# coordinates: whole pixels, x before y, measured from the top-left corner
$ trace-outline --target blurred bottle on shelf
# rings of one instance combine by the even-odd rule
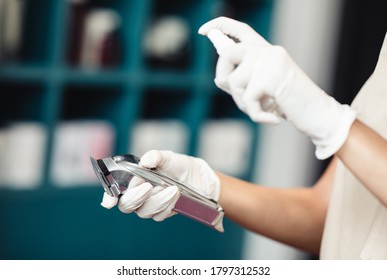
[[[51,162],[51,179],[54,184],[59,187],[68,187],[92,185],[98,182],[92,169],[90,162],[90,157],[99,158],[110,156],[113,151],[114,141],[115,135],[113,127],[107,122],[103,121],[93,121],[70,121],[59,124],[55,131],[52,157]]]
[[[99,69],[116,67],[120,62],[122,57],[121,48],[121,42],[119,34],[119,30],[121,25],[121,19],[118,13],[111,9],[94,7],[92,2],[85,0],[71,0],[70,11],[70,22],[68,50],[68,61],[70,65],[90,70],[95,70]]]
[[[21,122],[19,123],[14,123],[0,130],[0,186],[16,189],[33,189],[39,186],[42,182],[45,153],[45,149],[47,140],[47,133],[45,128],[40,124],[32,122]]]
[[[22,40],[22,32],[24,8],[24,0],[0,0],[0,62],[11,62],[19,60]]]
[[[199,140],[199,148],[198,155],[207,161],[211,166],[213,168],[226,174],[239,177],[244,175],[247,170],[250,163],[253,134],[250,126],[244,121],[233,119],[222,119],[218,120],[208,120],[202,127]]]
[[[153,149],[160,150],[169,150],[180,153],[187,153],[189,140],[190,136],[188,126],[181,121],[172,119],[170,120],[142,120],[136,123],[133,129],[130,131],[132,144],[129,153],[139,156],[141,156],[146,152]]]
[[[189,25],[185,19],[178,16],[166,15],[155,19],[148,28],[144,37],[143,45],[148,65],[152,68],[175,68],[179,69],[187,67],[189,63],[190,51],[191,46],[190,41],[190,32]]]
[[[120,18],[116,12],[106,9],[95,9],[86,14],[80,56],[80,67],[90,69],[108,68],[116,66],[118,64],[119,56],[119,51],[118,36],[117,32],[121,23]]]

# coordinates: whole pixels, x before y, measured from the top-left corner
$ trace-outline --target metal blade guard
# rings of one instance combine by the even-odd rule
[[[148,169],[139,165],[140,158],[130,154],[126,154],[100,159],[91,158],[91,162],[95,173],[104,188],[106,193],[113,197],[118,197],[128,188],[129,184],[133,177],[139,177],[150,183],[154,186],[160,186],[165,187],[173,185],[177,186],[180,192],[180,196],[174,207],[174,211],[213,228],[220,232],[224,231],[222,222],[223,222],[224,213],[222,207],[216,202],[203,196],[185,185],[178,182],[154,170]]]

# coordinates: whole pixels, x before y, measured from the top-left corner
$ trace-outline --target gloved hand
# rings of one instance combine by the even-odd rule
[[[202,159],[180,154],[174,153],[170,151],[163,151],[151,150],[142,156],[140,162],[141,165],[148,168],[157,168],[158,172],[168,176],[175,180],[184,184],[206,197],[218,202],[220,194],[220,182],[218,177],[206,162]],[[159,186],[153,187],[150,183],[144,182],[141,178],[134,177],[131,181],[127,190],[119,199],[111,197],[105,193],[101,205],[106,208],[113,208],[117,203],[120,210],[125,213],[135,212],[140,218],[151,218],[157,221],[161,221],[175,214],[173,209],[180,195],[178,188],[176,186],[164,187]]]
[[[269,97],[273,99],[280,112],[302,132],[309,136],[316,147],[316,158],[325,159],[334,154],[342,145],[348,136],[349,130],[357,114],[347,105],[342,105],[328,95],[313,82],[307,76],[294,62],[283,47],[271,45],[248,25],[225,17],[220,17],[205,23],[199,30],[199,34],[206,35],[217,29],[237,40],[237,43],[228,44],[226,39],[209,37],[212,41],[220,54],[217,64],[215,82],[218,87],[231,95],[239,108],[247,114],[253,121],[274,124],[279,122],[280,118],[272,112],[265,112],[262,108],[263,97]]]

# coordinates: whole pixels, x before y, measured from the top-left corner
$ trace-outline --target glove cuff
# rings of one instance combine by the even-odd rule
[[[338,114],[333,114],[330,121],[326,122],[331,125],[331,130],[326,135],[324,141],[314,141],[312,138],[312,141],[316,146],[315,154],[318,160],[323,160],[328,158],[333,155],[339,150],[346,140],[348,136],[350,129],[358,114],[357,112],[353,110],[350,106],[346,105],[342,105],[336,102],[335,107],[339,107],[337,109]]]
[[[200,176],[204,179],[204,182],[206,182],[207,186],[204,186],[198,190],[202,195],[215,201],[218,202],[220,197],[220,180],[216,173],[214,171],[209,165],[206,161],[200,158],[196,158],[200,164],[200,173],[199,171]]]
[[[213,182],[214,186],[214,200],[217,202],[219,202],[220,196],[220,181],[219,177],[215,174],[215,172],[213,173],[214,177],[213,179],[214,183]]]

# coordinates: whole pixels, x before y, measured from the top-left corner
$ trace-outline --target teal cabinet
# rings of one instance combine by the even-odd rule
[[[243,121],[250,127],[254,139],[250,148],[249,167],[239,177],[250,180],[255,166],[256,143],[259,139],[259,127],[251,122],[234,104],[230,96],[219,91],[213,84],[216,59],[216,53],[207,39],[197,34],[198,27],[208,20],[220,15],[229,15],[253,25],[264,36],[268,38],[272,1],[222,1],[200,0],[193,1],[157,0],[89,0],[85,10],[102,7],[114,10],[120,17],[121,22],[117,34],[120,46],[120,57],[116,64],[105,69],[95,70],[84,69],[71,62],[69,51],[72,43],[70,1],[24,0],[24,7],[22,35],[22,45],[17,59],[0,61],[0,124],[2,129],[13,123],[34,121],[42,125],[47,130],[42,184],[32,189],[17,190],[11,186],[5,185],[0,186],[0,259],[240,259],[242,253],[244,229],[229,220],[225,219],[225,233],[221,234],[188,219],[177,215],[161,223],[141,219],[134,215],[125,215],[117,209],[107,210],[99,206],[104,191],[98,184],[65,188],[58,187],[49,176],[55,138],[54,131],[59,124],[66,121],[102,120],[111,124],[115,131],[114,153],[126,153],[130,150],[132,129],[137,121],[151,119],[176,119],[185,123],[190,132],[187,145],[187,154],[197,155],[200,129],[207,120],[236,119]],[[143,47],[144,35],[147,29],[154,20],[165,15],[177,15],[188,23],[189,39],[182,56],[170,63],[152,60],[146,55]]]

